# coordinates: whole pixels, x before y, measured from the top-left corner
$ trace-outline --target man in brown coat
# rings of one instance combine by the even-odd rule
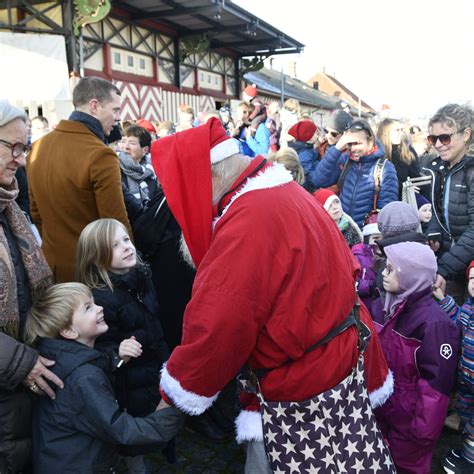
[[[31,215],[41,234],[43,241],[43,250],[57,282],[71,281],[74,277],[74,270],[76,246],[80,233],[87,224],[99,218],[114,218],[123,223],[131,232],[123,198],[119,165],[117,155],[104,143],[106,137],[120,118],[120,91],[110,82],[97,77],[87,77],[80,80],[73,92],[73,102],[75,110],[67,120],[61,120],[55,129],[35,143],[29,156],[27,166],[31,211]]]

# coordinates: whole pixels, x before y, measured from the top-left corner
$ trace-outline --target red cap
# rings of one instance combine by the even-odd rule
[[[149,132],[152,133],[156,133],[156,130],[153,124],[149,121],[145,119],[138,119],[135,124],[145,129]]]
[[[330,205],[334,198],[337,198],[337,196],[334,192],[329,189],[322,188],[317,190],[313,193],[314,197],[319,201],[326,210],[328,209]]]
[[[472,260],[468,267],[466,271],[466,276],[468,281],[469,280],[469,276],[470,270],[474,268],[474,260]]]
[[[255,98],[257,94],[257,89],[255,84],[250,85],[246,86],[243,92],[249,96],[253,98]]]
[[[302,120],[294,125],[288,130],[288,134],[294,137],[298,141],[304,142],[308,142],[313,136],[317,130],[317,127],[312,120]]]

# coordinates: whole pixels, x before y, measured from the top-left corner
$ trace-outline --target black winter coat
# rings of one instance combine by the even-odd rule
[[[407,164],[401,159],[399,146],[392,146],[392,155],[391,160],[396,170],[398,180],[399,194],[399,200],[403,199],[402,198],[402,192],[403,184],[407,179],[408,177],[413,178],[419,177],[421,174],[421,168],[418,162],[418,158],[414,149],[410,148],[411,153],[417,158],[409,164]]]
[[[99,473],[111,472],[117,465],[118,458],[115,448],[117,444],[136,445],[154,445],[169,441],[180,428],[184,415],[173,407],[163,409],[144,418],[133,418],[129,413],[122,413],[116,401],[112,386],[107,375],[111,362],[103,353],[77,342],[59,339],[44,339],[38,348],[43,356],[56,361],[51,370],[64,381],[64,389],[57,391],[55,401],[45,397],[39,397],[33,415],[33,454],[34,472],[38,474]]]
[[[433,206],[433,216],[428,226],[427,234],[438,232],[442,234],[442,254],[438,261],[438,273],[446,279],[453,280],[464,280],[466,268],[473,258],[474,252],[474,157],[466,155],[460,162],[450,169],[438,156],[427,167],[423,168],[424,173],[432,176],[431,198]],[[448,222],[446,221],[443,210],[443,203],[447,192],[449,192],[448,201]],[[449,189],[445,188],[449,180]]]
[[[110,274],[114,288],[112,292],[108,287],[92,290],[93,295],[96,303],[104,308],[104,314],[109,330],[97,340],[96,349],[107,351],[111,349],[118,352],[120,342],[133,336],[142,344],[142,354],[137,358],[131,358],[127,364],[123,364],[115,373],[115,389],[119,404],[123,410],[127,411],[134,416],[144,416],[152,412],[156,407],[160,399],[158,389],[160,368],[169,355],[158,313],[158,303],[151,279],[151,273],[148,267],[140,265],[133,268],[127,273],[122,275]]]

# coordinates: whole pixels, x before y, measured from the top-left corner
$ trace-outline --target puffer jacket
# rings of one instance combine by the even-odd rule
[[[352,163],[345,177],[340,194],[341,203],[344,211],[352,217],[359,227],[362,227],[364,218],[373,208],[374,195],[375,191],[374,170],[378,159],[384,157],[384,150],[382,144],[377,140],[376,150],[371,154],[361,157],[359,161]],[[317,188],[323,188],[331,186],[337,183],[345,164],[349,159],[349,153],[343,153],[334,146],[327,149],[324,159],[320,161],[314,176],[314,183]],[[382,209],[385,205],[398,199],[398,183],[396,171],[394,165],[387,160],[384,167],[377,204],[378,209]]]
[[[31,410],[32,394],[21,384],[35,365],[38,358],[38,352],[5,334],[0,331],[0,473],[9,472],[18,472],[22,470],[29,464],[31,457]]]
[[[112,283],[115,287],[113,291],[106,287],[92,290],[96,304],[103,307],[105,320],[109,327],[108,331],[97,339],[96,348],[107,352],[111,350],[118,352],[118,347],[123,340],[134,336],[142,346],[142,354],[136,358],[132,358],[115,371],[115,390],[120,407],[134,416],[145,416],[154,410],[160,399],[157,388],[159,383],[159,372],[162,365],[168,357],[168,350],[164,337],[158,313],[158,303],[151,278],[151,272],[147,266],[140,265],[133,268],[126,274],[110,274]]]
[[[115,446],[119,444],[152,446],[169,441],[177,433],[183,416],[179,411],[172,407],[155,412],[145,418],[135,418],[127,413],[121,413],[109,378],[112,361],[99,351],[74,341],[58,339],[45,339],[40,342],[39,350],[42,355],[57,362],[51,370],[64,381],[64,389],[56,391],[56,400],[40,396],[34,411],[33,422],[33,461],[35,474],[111,473],[117,465],[118,457]]]
[[[395,313],[388,321],[384,321],[383,303],[379,298],[370,308],[388,365],[394,375],[395,386],[393,394],[386,403],[375,412],[383,433],[387,439],[397,467],[404,472],[426,473],[430,471],[431,451],[434,447],[442,429],[449,401],[449,395],[455,378],[459,340],[459,330],[446,314],[433,299],[430,287],[411,295],[398,307]],[[418,446],[417,450],[411,449],[407,453],[407,446]]]
[[[450,170],[438,156],[421,170],[432,178],[431,197],[433,205],[433,216],[428,226],[426,233],[442,233],[442,254],[438,261],[438,273],[446,279],[464,280],[464,274],[469,263],[472,259],[474,246],[474,156],[467,155]],[[449,193],[447,197],[448,222],[443,211],[446,193]]]
[[[306,143],[301,141],[292,141],[288,143],[289,148],[291,148],[297,152],[299,160],[304,170],[305,178],[304,187],[311,192],[315,189],[313,179],[314,174],[319,163],[319,162],[316,158],[316,152],[313,144]]]

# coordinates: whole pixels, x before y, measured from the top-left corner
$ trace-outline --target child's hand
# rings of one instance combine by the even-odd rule
[[[438,287],[434,286],[433,289],[433,294],[436,299],[440,301],[444,298],[444,293],[442,289]]]
[[[129,361],[131,357],[135,358],[140,356],[142,352],[141,345],[133,335],[131,338],[123,340],[120,344],[119,349],[119,356],[125,364]]]

